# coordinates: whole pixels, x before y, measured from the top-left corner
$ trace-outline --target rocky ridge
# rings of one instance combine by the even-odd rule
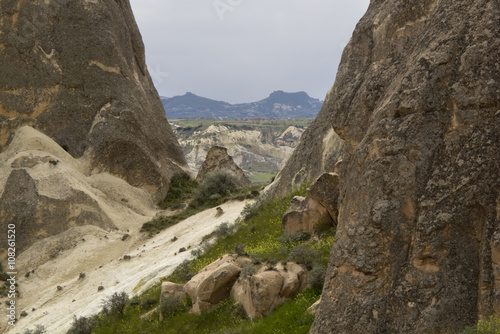
[[[193,118],[214,119],[218,120],[227,119],[231,120],[240,119],[276,119],[299,118],[311,118],[316,116],[321,107],[322,101],[310,97],[307,93],[303,92],[289,93],[281,91],[275,91],[268,97],[262,100],[255,102],[236,104],[231,104],[226,102],[213,100],[198,96],[192,93],[187,93],[182,96],[177,96],[170,98],[162,97],[162,102],[168,117],[174,119],[184,119]]]
[[[161,102],[146,68],[143,43],[132,13],[128,0],[84,1],[61,2],[36,0],[4,2],[0,3],[0,68],[2,72],[0,79],[0,217],[2,221],[0,232],[6,234],[7,224],[15,224],[19,235],[17,252],[21,253],[35,243],[77,227],[93,225],[108,231],[117,228],[116,224],[124,217],[116,211],[124,210],[134,217],[148,215],[154,203],[164,198],[169,186],[170,178],[176,172],[189,171],[180,147],[166,119]],[[1,243],[0,253],[4,254],[7,245]]]
[[[259,128],[250,124],[244,123],[239,126],[228,124],[213,124],[205,128],[198,129],[179,125],[174,121],[172,126],[192,171],[197,173],[207,154],[212,146],[221,146],[226,148],[235,161],[251,179],[257,178],[260,174],[275,175],[286,157],[291,154],[293,150],[297,145],[305,128],[297,126],[290,126],[283,131],[278,131],[268,127]]]
[[[87,155],[92,173],[107,172],[122,178],[132,185],[144,188],[158,201],[167,193],[170,176],[186,168],[186,163],[176,139],[169,126],[159,97],[146,68],[144,46],[128,0],[110,1],[95,1],[77,0],[66,3],[37,0],[2,2],[0,28],[0,67],[2,74],[0,78],[0,151],[5,151],[12,140],[17,129],[24,125],[29,125],[50,137],[76,159]]]
[[[336,240],[332,250],[322,297],[311,333],[459,333],[479,319],[500,314],[498,262],[500,226],[500,137],[500,71],[499,67],[500,33],[500,3],[483,0],[434,0],[416,1],[374,0],[359,23],[344,52],[335,83],[329,95],[326,110],[336,132],[344,141],[341,164],[337,167],[339,178],[338,189],[329,189],[338,194],[339,213]],[[322,160],[315,157],[307,167],[314,170]]]

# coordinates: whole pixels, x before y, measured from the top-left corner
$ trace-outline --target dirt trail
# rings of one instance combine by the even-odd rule
[[[67,239],[74,243],[75,236],[79,237],[76,246],[60,253],[53,259],[37,267],[33,256],[21,256],[18,260],[18,266],[25,272],[35,270],[27,277],[21,276],[18,282],[22,298],[17,299],[17,315],[26,310],[28,316],[20,318],[15,328],[3,326],[2,331],[6,333],[21,333],[27,328],[33,328],[37,323],[45,326],[49,334],[67,333],[74,316],[89,316],[98,312],[101,307],[101,301],[116,292],[124,291],[132,295],[140,293],[164,276],[172,272],[181,262],[192,257],[191,250],[199,246],[203,236],[210,233],[223,222],[234,223],[248,201],[227,203],[221,206],[224,212],[222,216],[216,217],[216,208],[207,210],[187,219],[151,238],[138,231],[143,223],[153,216],[143,216],[129,225],[130,240],[122,241],[122,237],[127,230],[108,232],[93,226],[79,227],[66,232],[67,238],[58,237],[57,243]],[[178,254],[180,247],[184,247],[189,250]],[[123,260],[124,255],[131,255],[131,260]],[[79,279],[80,273],[85,273],[85,278]],[[103,286],[104,290],[98,292],[98,286]],[[176,242],[171,240],[177,236]],[[62,286],[62,290],[58,290],[58,286]]]

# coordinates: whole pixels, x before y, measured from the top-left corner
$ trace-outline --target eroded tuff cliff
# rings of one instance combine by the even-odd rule
[[[147,189],[157,201],[167,193],[170,176],[175,172],[186,168],[186,163],[179,145],[167,121],[161,102],[146,68],[144,46],[128,0],[109,0],[99,1],[77,0],[71,1],[14,0],[0,2],[0,123],[0,152],[5,151],[18,128],[23,125],[29,125],[49,136],[76,158],[88,155],[92,172],[108,172],[124,179],[132,185]]]
[[[270,196],[284,196],[294,189],[302,185],[303,183],[312,181],[325,172],[332,172],[336,163],[340,156],[343,142],[335,132],[331,124],[332,121],[331,106],[333,102],[332,97],[332,91],[329,91],[318,115],[309,127],[305,130],[300,139],[299,143],[290,156],[286,158],[275,178],[274,182],[269,185],[266,189],[266,193]]]
[[[138,222],[153,209],[153,202],[162,199],[168,190],[170,177],[177,171],[189,170],[179,145],[168,123],[160,100],[146,68],[144,47],[128,0],[114,0],[91,1],[14,0],[0,2],[0,230],[4,234],[8,224],[15,224],[18,232],[17,247],[18,254],[37,242],[70,229],[92,224],[106,230],[119,228],[124,217],[134,217]],[[6,243],[0,243],[0,256],[6,251]]]
[[[338,229],[331,255],[321,303],[311,333],[458,333],[481,318],[500,313],[500,92],[500,2],[486,0],[372,0],[367,13],[358,24],[350,42],[345,49],[331,96],[330,110],[335,130],[344,140],[341,166]]]

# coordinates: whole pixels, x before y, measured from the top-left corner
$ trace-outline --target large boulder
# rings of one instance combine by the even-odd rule
[[[249,318],[255,319],[269,314],[279,305],[295,294],[305,289],[307,285],[307,271],[305,267],[289,261],[286,265],[280,264],[270,271],[265,265],[261,265],[258,269],[256,273],[248,277],[240,278],[234,285],[231,292],[231,296],[236,303],[241,304],[246,313]]]
[[[201,166],[199,171],[197,175],[197,181],[202,182],[208,174],[220,172],[224,172],[235,176],[238,180],[241,186],[247,186],[251,185],[251,181],[247,178],[243,171],[234,161],[232,157],[228,155],[226,148],[219,146],[213,146],[208,152],[205,160]]]
[[[239,262],[236,261],[236,257],[232,255],[226,255],[204,268],[187,283],[184,288],[191,298],[193,303],[193,312],[198,313],[211,308],[228,296],[234,283],[238,277],[240,272]]]
[[[459,333],[482,318],[500,314],[500,164],[500,69],[499,65],[500,35],[500,3],[488,0],[408,0],[372,0],[367,13],[361,20],[344,52],[330,100],[329,112],[336,132],[345,140],[340,169],[339,215],[336,239],[331,255],[322,298],[310,333]],[[311,168],[322,162],[311,160]]]
[[[282,221],[283,226],[286,232],[290,233],[305,232],[312,234],[323,227],[333,226],[333,221],[327,209],[318,202],[310,197],[295,196],[292,200],[288,209],[283,216]]]
[[[3,1],[0,6],[0,72],[0,152],[5,151],[19,128],[24,125],[29,125],[50,137],[75,158],[86,157],[91,173],[106,172],[122,178],[132,185],[146,189],[156,201],[163,199],[168,190],[170,177],[175,173],[188,169],[180,147],[167,121],[163,107],[146,67],[144,46],[128,0],[117,0],[89,1],[85,0],[63,1]]]
[[[334,173],[324,173],[315,180],[307,190],[307,196],[316,201],[320,204],[327,209],[335,225],[337,224],[338,220],[338,208],[339,186],[339,179],[338,174]]]

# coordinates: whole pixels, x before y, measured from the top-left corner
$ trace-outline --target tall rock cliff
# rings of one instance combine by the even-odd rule
[[[187,167],[179,145],[168,124],[161,102],[146,68],[144,46],[128,0],[105,0],[101,1],[79,0],[66,1],[40,0],[29,1],[13,0],[0,2],[0,123],[0,152],[5,151],[18,128],[23,125],[29,125],[52,138],[76,159],[88,154],[92,172],[108,172],[124,179],[132,185],[147,189],[157,201],[167,193],[170,176],[175,172]]]
[[[500,117],[500,2],[485,0],[372,0],[368,11],[358,24],[344,52],[332,93],[330,108],[334,129],[344,140],[340,178],[339,214],[337,236],[331,255],[321,303],[311,333],[458,333],[481,318],[500,313]]]
[[[38,241],[76,227],[94,225],[106,230],[118,228],[125,217],[142,217],[154,209],[153,202],[162,199],[168,190],[170,177],[177,171],[189,170],[179,145],[168,123],[161,102],[146,68],[144,47],[128,0],[64,0],[0,1],[0,231],[6,232],[7,224],[15,224],[18,232],[17,248],[18,254]],[[6,250],[6,243],[0,243],[0,255]]]
[[[292,153],[282,164],[279,171],[275,177],[275,181],[266,188],[266,193],[270,196],[283,196],[306,182],[312,181],[325,172],[332,172],[340,156],[343,142],[335,132],[331,124],[332,120],[331,106],[333,102],[332,97],[333,92],[329,91],[318,115],[309,127],[305,130],[300,139],[299,143]]]

